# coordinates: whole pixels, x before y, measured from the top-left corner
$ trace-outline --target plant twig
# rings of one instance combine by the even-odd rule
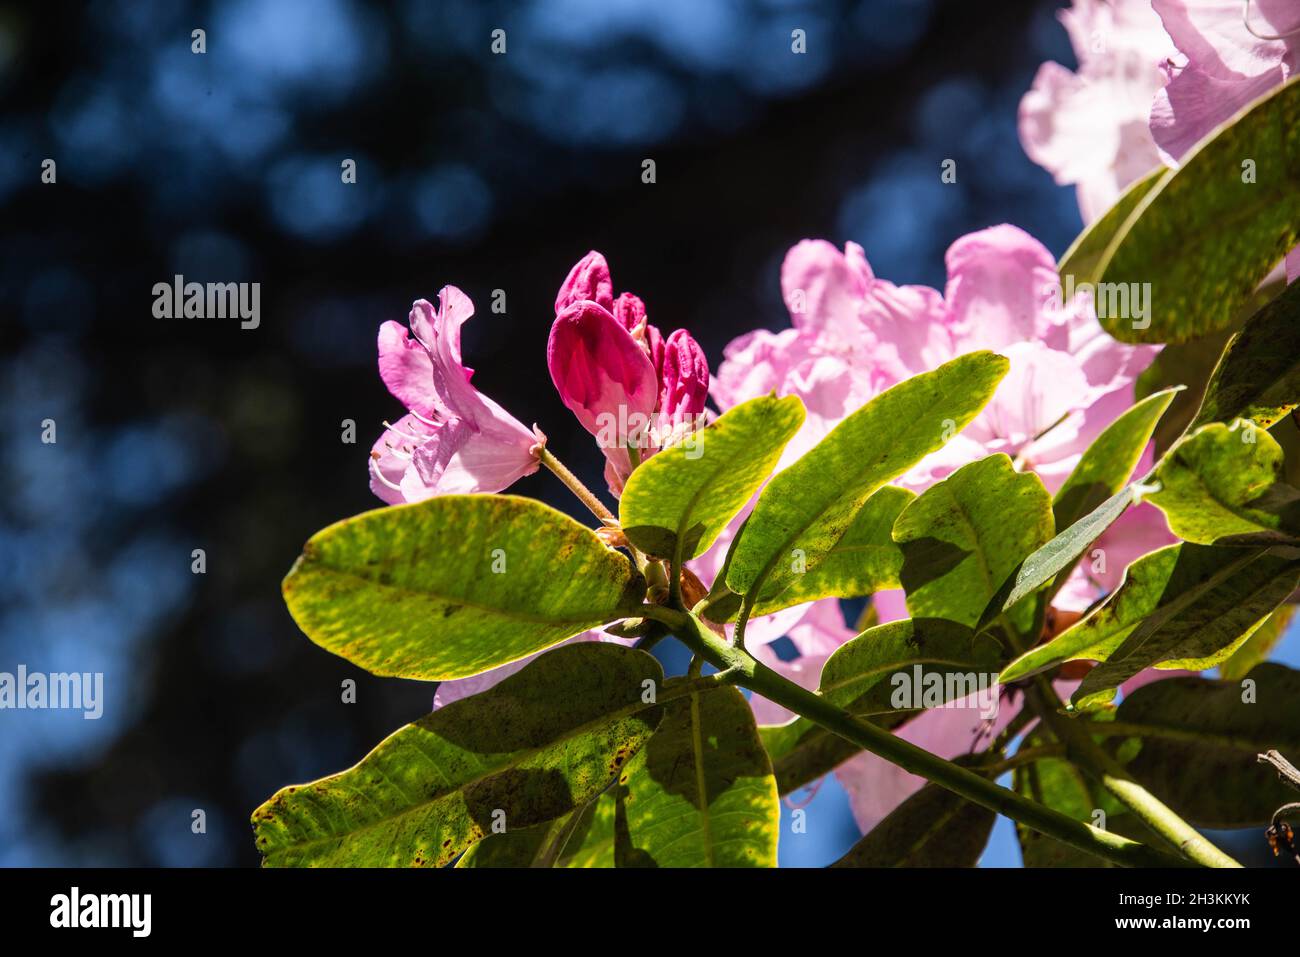
[[[618,527],[618,520],[593,492],[584,485],[571,470],[570,470],[543,445],[538,445],[535,450],[539,462],[544,465],[564,483],[570,490],[605,526]]]

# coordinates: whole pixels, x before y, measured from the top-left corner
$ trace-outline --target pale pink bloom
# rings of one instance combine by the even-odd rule
[[[1058,185],[1076,185],[1083,221],[1090,222],[1110,207],[1126,186],[1161,164],[1161,158],[1148,126],[1152,100],[1166,80],[1161,65],[1176,52],[1148,0],[1077,0],[1060,14],[1080,66],[1076,73],[1052,61],[1042,64],[1019,109],[1020,140],[1030,158],[1053,174]]]
[[[687,331],[679,329],[665,340],[658,328],[649,322],[644,302],[626,291],[615,298],[607,262],[599,252],[591,251],[573,267],[556,296],[556,316],[548,344],[548,368],[561,399],[599,443],[606,460],[606,478],[612,493],[618,496],[633,467],[630,447],[643,459],[700,424],[708,392],[709,370],[702,350]]]
[[[844,253],[823,241],[804,241],[792,248],[782,269],[782,287],[794,328],[777,333],[757,331],[730,343],[711,393],[721,409],[769,391],[800,396],[808,410],[805,426],[785,450],[783,466],[799,457],[848,414],[884,389],[966,352],[992,348],[1008,357],[1012,367],[989,405],[969,427],[902,480],[921,489],[966,463],[1000,450],[1034,467],[1054,489],[1109,420],[1091,411],[1105,400],[1104,411],[1119,413],[1132,398],[1132,382],[1154,356],[1155,347],[1123,345],[1104,333],[1085,297],[1063,302],[1054,261],[1046,248],[1021,230],[1003,224],[958,239],[947,252],[948,282],[944,293],[922,286],[897,286],[873,275],[860,247],[850,243]]]
[[[377,439],[370,453],[371,489],[388,504],[419,501],[438,494],[498,492],[539,467],[534,449],[539,440],[533,433],[470,383],[474,371],[463,364],[460,346],[460,327],[473,316],[474,308],[467,296],[454,286],[445,286],[439,293],[437,307],[423,299],[414,303],[409,315],[409,329],[394,321],[383,322],[378,335],[379,373],[388,389],[409,411]]]
[[[787,448],[781,464],[788,465],[849,414],[886,388],[966,352],[991,348],[1010,359],[1010,370],[987,407],[964,431],[901,480],[919,492],[958,467],[994,452],[1006,452],[1021,469],[1037,471],[1051,491],[1057,489],[1099,432],[1133,403],[1133,382],[1157,352],[1155,347],[1122,345],[1104,333],[1087,298],[1063,302],[1053,258],[1041,244],[1014,226],[998,226],[960,238],[947,253],[948,281],[943,293],[920,286],[897,286],[874,275],[861,248],[849,243],[844,252],[823,241],[803,241],[789,252],[782,273],[782,288],[793,326],[785,331],[750,333],[729,345],[711,391],[721,409],[767,392],[799,395],[809,410],[806,425]],[[836,599],[826,599],[753,620],[746,629],[746,644],[760,660],[805,687],[815,687],[826,658],[852,635]],[[984,722],[977,707],[942,709],[917,716],[899,732],[904,737],[947,757],[962,753],[1004,725],[1019,705],[1004,702],[994,723]],[[848,761],[837,773],[849,791],[859,824],[870,827],[923,781],[869,755]],[[1113,583],[1129,560],[1164,544],[1167,538],[1131,519],[1102,541],[1109,558],[1104,577],[1078,572],[1067,598],[1071,606]],[[694,566],[705,582],[714,575],[744,513]],[[908,617],[901,590],[871,596],[881,623]],[[757,696],[751,702],[761,721],[773,723],[789,714]],[[793,661],[781,661],[769,644],[785,634],[800,653]]]
[[[1180,54],[1166,65],[1167,82],[1155,97],[1151,111],[1151,132],[1156,142],[1172,163],[1178,161],[1201,139],[1248,104],[1294,75],[1300,63],[1300,6],[1292,0],[1255,0],[1248,7],[1249,27],[1240,0],[1153,0],[1152,5]]]

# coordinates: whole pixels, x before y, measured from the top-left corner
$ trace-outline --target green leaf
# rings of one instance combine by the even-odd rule
[[[1259,100],[1182,160],[1179,170],[1145,195],[1112,241],[1100,269],[1102,282],[1132,289],[1149,282],[1148,315],[1142,325],[1123,315],[1099,316],[1105,330],[1125,342],[1181,342],[1229,327],[1238,308],[1300,238],[1300,192],[1293,187],[1300,175],[1300,86],[1294,79]],[[1255,181],[1250,183],[1242,173],[1245,158],[1254,161]]]
[[[1069,285],[1073,276],[1074,289],[1082,283],[1095,283],[1098,277],[1098,270],[1111,243],[1139,204],[1155,188],[1173,175],[1173,171],[1161,166],[1130,185],[1105,214],[1084,229],[1059,261],[1058,271],[1063,283]]]
[[[645,584],[628,559],[605,546],[590,530],[554,509],[527,498],[491,495],[445,495],[417,504],[375,510],[332,525],[313,536],[283,584],[283,595],[294,620],[313,642],[375,674],[437,681],[469,676],[527,656],[595,626],[636,614]]]
[[[1277,807],[1295,800],[1295,792],[1279,782],[1276,772],[1257,761],[1257,754],[1272,748],[1293,756],[1300,754],[1300,673],[1278,664],[1264,663],[1251,670],[1244,684],[1242,680],[1218,681],[1197,677],[1175,677],[1148,684],[1127,695],[1117,710],[1116,722],[1152,729],[1141,737],[1141,750],[1128,764],[1129,771],[1182,817],[1202,827],[1227,828],[1264,825]]]
[[[860,716],[878,715],[900,710],[916,710],[963,698],[980,690],[971,679],[994,671],[1000,663],[1000,646],[990,635],[978,635],[966,625],[938,618],[913,618],[875,626],[837,648],[824,664],[817,692],[832,703]]]
[[[1177,669],[1201,661],[1205,669],[1224,659],[1287,594],[1283,589],[1288,576],[1298,575],[1299,563],[1263,551],[1183,544],[1176,544],[1157,550],[1131,563],[1119,587],[1093,612],[1049,642],[1023,654],[1005,668],[999,680],[1006,685],[1072,660],[1108,661],[1131,656],[1132,661],[1121,670],[1132,672],[1115,681],[1115,686],[1149,665]],[[1256,596],[1250,595],[1253,574],[1268,576],[1275,582]],[[1231,613],[1217,621],[1214,615],[1226,606]],[[1265,609],[1260,606],[1281,591],[1280,597]],[[1248,603],[1232,609],[1235,597]]]
[[[1300,282],[1290,286],[1277,298],[1255,313],[1231,339],[1211,378],[1193,427],[1214,422],[1230,422],[1237,418],[1249,418],[1262,428],[1268,428],[1300,405]]]
[[[1138,493],[1131,485],[1122,489],[1084,517],[1053,537],[1045,544],[1030,554],[990,600],[976,626],[977,630],[983,630],[1001,614],[1014,608],[1018,603],[1074,564],[1084,552],[1135,500]]]
[[[901,578],[910,612],[915,617],[942,618],[973,627],[998,590],[1025,558],[1053,538],[1052,500],[1036,474],[1017,472],[1006,454],[997,454],[967,465],[931,487],[906,508],[894,526],[893,535],[904,556]]]
[[[770,480],[733,545],[725,582],[732,592],[769,600],[790,586],[802,570],[809,571],[837,544],[871,494],[936,450],[975,417],[991,397],[1009,367],[1006,358],[989,352],[974,352],[893,386],[847,417],[807,454]]]
[[[1109,425],[1088,448],[1052,500],[1056,528],[1066,529],[1093,511],[1121,490],[1132,475],[1159,422],[1181,387],[1176,387],[1160,391],[1138,402]]]
[[[818,692],[836,705],[885,728],[895,728],[920,710],[966,697],[980,690],[977,677],[993,674],[1002,662],[1000,645],[989,635],[977,635],[965,625],[939,619],[909,619],[873,626],[835,650],[823,667]],[[861,750],[802,717],[782,725],[760,727],[760,734],[774,767],[780,792],[784,794],[809,784]]]
[[[613,867],[613,816],[612,799],[608,790],[594,800],[557,819],[528,827],[510,829],[501,833],[492,833],[472,845],[456,862],[456,868],[476,868]]]
[[[1112,698],[1116,687],[1149,666],[1161,664],[1171,668],[1206,668],[1225,660],[1293,591],[1300,577],[1300,551],[1279,546],[1269,549],[1240,549],[1184,544],[1154,553],[1131,566],[1123,584],[1107,602],[1075,628],[1098,620],[1097,630],[1118,629],[1107,641],[1123,638],[1096,668],[1089,672],[1071,699],[1075,705],[1084,709]],[[1133,615],[1136,609],[1150,609],[1146,615]]]
[[[1297,606],[1290,604],[1285,604],[1274,611],[1237,649],[1232,655],[1219,666],[1220,677],[1226,679],[1240,679],[1257,665],[1267,660],[1273,649],[1282,638],[1294,615]]]
[[[1138,497],[1138,489],[1124,487],[1154,430],[1182,386],[1174,386],[1147,396],[1111,423],[1091,445],[1053,499],[1053,517],[1057,535],[1029,556],[993,597],[979,618],[977,629],[984,629],[1000,614],[1009,611],[1049,582],[1055,580],[1047,596],[1054,594],[1082,554]]]
[[[1135,382],[1135,398],[1141,399],[1169,387],[1180,386],[1186,387],[1176,395],[1168,411],[1161,419],[1154,434],[1155,456],[1157,460],[1180,438],[1190,425],[1205,394],[1207,384],[1232,334],[1226,331],[1212,334],[1184,343],[1164,346]]]
[[[662,683],[662,668],[649,654],[612,644],[579,643],[545,654],[487,691],[450,704],[389,736],[355,767],[312,783],[282,789],[252,814],[256,843],[268,866],[441,866],[451,861],[475,841],[488,834],[503,812],[507,828],[523,828],[567,814],[604,791],[647,740],[661,717],[661,709],[642,702],[644,682]]]
[[[1282,448],[1267,432],[1242,419],[1230,426],[1218,423],[1205,426],[1180,441],[1159,464],[1153,474],[1160,487],[1144,497],[1163,511],[1174,534],[1187,541],[1203,544],[1245,545],[1292,544],[1300,540],[1300,492],[1279,481],[1284,465]]]
[[[616,798],[622,802],[622,817],[616,820],[616,855],[620,866],[685,867],[775,867],[780,815],[779,799],[770,761],[762,746],[749,704],[737,688],[724,687],[691,695],[666,703],[664,718],[656,733],[623,773]]]
[[[914,492],[896,486],[886,485],[873,494],[855,516],[850,526],[825,556],[810,570],[794,578],[789,586],[775,599],[759,602],[753,614],[767,614],[793,605],[826,597],[858,597],[901,586],[902,553],[890,533],[900,513],[916,497]]]
[[[837,868],[908,867],[975,867],[987,843],[996,817],[995,813],[968,801],[937,785],[927,784],[897,807],[831,866]]]
[[[762,396],[734,407],[688,440],[661,451],[634,470],[620,499],[620,523],[627,538],[645,553],[679,562],[701,554],[756,492],[774,468],[787,442],[795,435],[804,419],[803,403],[796,397]]]

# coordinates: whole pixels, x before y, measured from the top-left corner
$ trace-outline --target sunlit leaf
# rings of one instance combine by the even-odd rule
[[[733,547],[725,579],[731,591],[747,595],[758,586],[760,599],[774,599],[802,573],[812,570],[840,540],[872,493],[938,449],[975,417],[992,396],[1008,367],[1008,360],[991,352],[976,352],[954,359],[933,371],[917,375],[889,389],[844,419],[815,448],[770,480]]]
[[[738,405],[692,436],[656,454],[632,472],[620,500],[619,521],[629,541],[650,555],[675,559],[680,544],[682,560],[689,560],[707,549],[726,525],[752,497],[775,466],[787,442],[792,438],[805,418],[802,404],[797,397],[763,396]]]
[[[663,712],[642,700],[648,682],[661,687],[663,674],[657,661],[645,653],[613,644],[579,643],[548,652],[485,692],[456,701],[390,735],[355,767],[311,783],[283,788],[252,814],[256,843],[268,866],[442,866],[495,828],[524,828],[568,814],[604,791],[648,740]]]
[[[1158,465],[1153,475],[1159,487],[1144,497],[1164,512],[1171,530],[1183,540],[1202,544],[1261,545],[1300,542],[1300,492],[1280,480],[1284,465],[1282,449],[1268,432],[1240,419],[1231,426],[1216,423],[1204,426],[1178,443]]]
[[[627,558],[604,545],[592,531],[552,508],[526,498],[493,495],[445,495],[419,503],[375,510],[335,524],[314,535],[282,585],[284,598],[296,622],[313,642],[375,674],[432,680],[468,677],[541,650],[592,627],[633,615],[644,593],[644,582]]]
[[[1179,342],[1228,328],[1239,308],[1300,238],[1300,191],[1294,187],[1300,176],[1300,84],[1293,80],[1266,95],[1183,158],[1177,172],[1146,194],[1115,236],[1100,267],[1101,281],[1118,289],[1136,290],[1149,283],[1149,315],[1098,315],[1103,325],[1114,337],[1127,342]]]

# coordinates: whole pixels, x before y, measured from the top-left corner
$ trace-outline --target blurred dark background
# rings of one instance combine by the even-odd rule
[[[785,249],[807,235],[861,242],[879,276],[943,286],[943,250],[961,233],[1009,220],[1061,252],[1080,227],[1074,197],[1026,159],[1015,134],[1016,105],[1041,60],[1074,61],[1052,2],[709,0],[464,0],[372,6],[351,0],[276,0],[0,5],[0,305],[3,321],[0,541],[0,670],[105,672],[104,718],[57,711],[0,712],[0,864],[254,865],[247,814],[278,787],[345,768],[395,727],[428,711],[431,685],[373,678],[310,644],[283,610],[278,583],[312,531],[379,503],[368,492],[366,454],[384,419],[402,414],[375,374],[375,330],[448,282],[461,286],[479,306],[463,345],[477,385],[525,422],[540,422],[557,454],[598,485],[600,456],[554,395],[543,361],[554,293],[572,263],[591,247],[608,255],[617,289],[640,293],[658,326],[691,328],[716,366],[726,341],[756,326],[784,327],[777,272]],[[190,281],[261,283],[261,327],[243,331],[236,319],[154,319],[152,286],[181,273]],[[781,848],[786,863],[826,863],[856,838],[842,792],[828,784],[816,840]],[[578,514],[564,490],[544,472],[516,487]],[[1002,821],[992,863],[1017,863]],[[940,163],[957,159],[958,183],[941,184]],[[191,574],[192,549],[206,550],[207,574]],[[57,444],[41,444],[42,420],[57,422]],[[341,681],[357,680],[357,703],[341,702]],[[492,30],[506,30],[506,54],[490,52]],[[57,183],[41,183],[43,159],[57,161]],[[207,834],[191,833],[192,810],[206,811]],[[340,163],[356,160],[356,184],[341,183]],[[793,29],[806,30],[807,53],[791,53]],[[507,294],[504,316],[488,309],[493,289]],[[644,158],[656,161],[657,183],[641,183]],[[192,30],[206,30],[206,54],[192,53]],[[347,419],[356,422],[356,444],[341,441]]]

